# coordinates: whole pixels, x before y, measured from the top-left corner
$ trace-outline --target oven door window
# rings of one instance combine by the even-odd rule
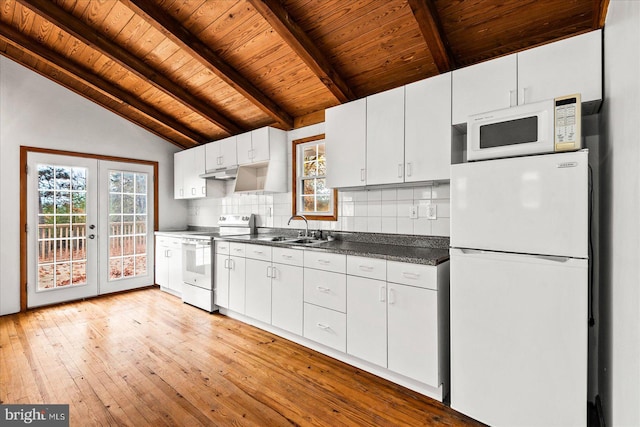
[[[530,143],[534,143],[539,140],[538,129],[538,115],[480,126],[480,149],[486,149],[504,146]]]
[[[183,262],[184,262],[184,268],[187,272],[202,276],[206,276],[211,264],[211,245],[189,244],[185,244],[184,247],[185,254]]]

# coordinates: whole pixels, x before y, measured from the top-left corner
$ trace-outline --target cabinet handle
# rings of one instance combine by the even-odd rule
[[[238,252],[242,252],[244,250],[240,248],[234,248],[234,251]]]
[[[384,285],[382,286],[380,286],[379,293],[379,301],[381,302],[385,302],[386,290]]]
[[[516,90],[510,90],[509,93],[509,106],[512,107],[516,105],[517,103],[517,95]]]
[[[282,256],[282,258],[288,259],[292,259],[292,256],[284,254],[280,255]]]
[[[254,252],[253,250],[254,254],[264,254],[264,252],[262,251],[254,250]]]
[[[522,104],[526,104],[527,100],[526,102],[526,97],[528,89],[528,87],[524,87],[523,90]]]
[[[419,279],[420,274],[408,272],[403,272],[402,275],[407,278],[410,279],[415,280]]]
[[[359,269],[365,271],[372,271],[374,268],[375,267],[364,265],[359,265]]]
[[[387,302],[391,305],[395,304],[395,292],[393,288],[389,288],[388,295],[389,301]]]
[[[231,259],[229,259],[229,267],[230,271],[231,269],[235,269],[235,261]]]
[[[171,251],[169,250],[165,250],[165,256],[166,258],[170,258],[171,256]]]
[[[185,196],[184,195],[184,189],[182,188],[181,187],[179,192],[181,197]]]
[[[319,259],[318,258],[317,262],[325,265],[329,265],[330,263],[330,261],[329,260]]]
[[[223,156],[219,156],[218,159],[218,165],[222,165],[223,163]]]
[[[196,195],[196,188],[191,188],[191,193],[192,195]]]
[[[403,176],[403,166],[402,164],[398,164],[398,178],[402,178]]]
[[[206,186],[202,186],[202,194],[205,195],[206,195]]]
[[[364,182],[366,178],[365,175],[365,169],[361,169],[361,181],[363,181]]]
[[[317,327],[323,330],[329,330],[332,328],[328,325],[326,325],[321,323],[317,323]]]
[[[321,286],[317,286],[317,290],[318,290],[323,293],[328,293],[330,292],[330,288],[323,287]]]
[[[267,277],[272,278],[273,278],[271,270],[272,268],[271,266],[267,266]]]
[[[248,156],[250,159],[254,159],[255,157],[255,153],[254,155],[255,149],[250,149],[248,152]]]
[[[226,269],[230,269],[229,264],[229,260],[228,258],[224,260],[224,268]]]
[[[271,276],[269,276],[273,279],[275,279],[277,274],[277,270],[276,267],[272,266],[271,269]]]

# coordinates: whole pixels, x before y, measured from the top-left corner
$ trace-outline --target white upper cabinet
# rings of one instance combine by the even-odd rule
[[[330,188],[353,187],[366,185],[366,142],[367,104],[365,98],[330,108],[325,111],[325,131],[327,170],[326,186]]]
[[[232,136],[221,140],[209,143],[205,145],[206,161],[206,171],[209,172],[221,169],[225,169],[238,165],[236,142],[236,136]]]
[[[414,182],[436,180],[446,180],[450,178],[451,146],[451,73],[446,73],[438,76],[413,83],[405,86],[405,114],[404,118],[405,134],[404,146],[405,168],[405,182]]]
[[[179,152],[174,154],[174,198],[179,199],[188,199],[208,197],[219,197],[224,196],[224,188],[222,182],[200,178],[200,175],[206,173],[206,146],[203,145]]]
[[[266,161],[270,159],[270,140],[274,135],[276,133],[282,132],[281,130],[268,127],[264,127],[237,136],[237,156],[239,165],[261,162]]]
[[[373,185],[399,183],[404,183],[404,86],[366,97],[366,185]]]
[[[518,104],[535,102],[580,92],[582,103],[602,100],[602,64],[601,31],[598,30],[521,52],[518,56]]]
[[[466,123],[469,115],[506,108],[515,105],[517,96],[517,54],[506,56],[472,66],[453,71],[452,82],[453,124]]]
[[[453,114],[452,121],[454,125],[466,123],[468,116],[521,104],[536,102],[574,93],[580,93],[583,105],[597,107],[602,97],[602,68],[601,29],[588,33],[461,69],[453,71]],[[588,113],[597,108],[583,108],[583,112]]]

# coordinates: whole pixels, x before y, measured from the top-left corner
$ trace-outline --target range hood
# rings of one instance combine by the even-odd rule
[[[198,175],[200,178],[209,179],[220,180],[225,181],[235,179],[237,175],[238,171],[238,166],[233,166],[228,168],[209,171],[203,174]]]

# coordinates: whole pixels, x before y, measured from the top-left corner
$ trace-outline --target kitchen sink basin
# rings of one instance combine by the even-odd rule
[[[267,237],[259,238],[259,240],[267,241],[275,243],[289,244],[309,246],[314,246],[328,241],[319,239],[300,237],[274,236],[276,237]]]

